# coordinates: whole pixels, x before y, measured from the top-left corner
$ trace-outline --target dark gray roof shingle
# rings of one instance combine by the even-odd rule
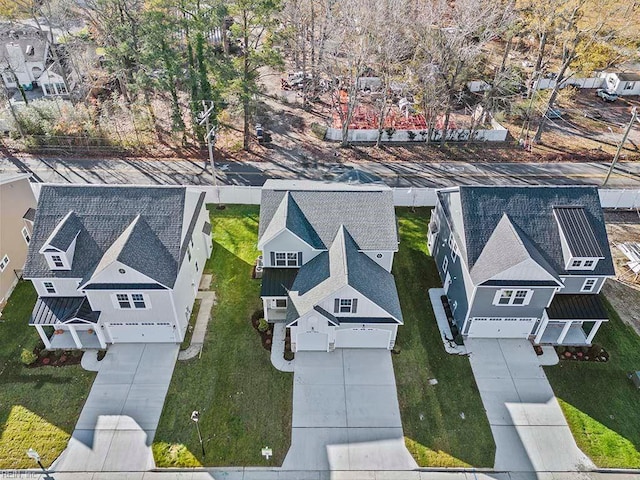
[[[615,275],[597,188],[588,186],[531,186],[460,186],[459,191],[461,200],[464,229],[465,247],[467,265],[471,271],[488,241],[504,214],[508,215],[509,219],[528,239],[533,247],[558,275],[576,273],[576,271],[566,272],[560,237],[559,228],[553,213],[555,206],[582,206],[593,231],[596,241],[603,253],[604,259],[599,261],[594,271],[588,273],[595,275]],[[446,192],[439,192],[440,197],[449,194]]]
[[[344,226],[340,226],[335,239],[331,244],[328,252],[323,252],[311,261],[301,267],[291,288],[290,303],[294,305],[299,314],[303,315],[317,306],[317,304],[345,285],[349,285],[397,319],[394,323],[402,322],[402,314],[394,277],[388,272],[365,254],[361,252],[358,245]],[[328,264],[328,276],[326,270],[320,275],[318,266]]]
[[[270,225],[274,221],[282,223],[280,207],[286,195],[293,201],[292,213],[297,207],[302,218],[296,216],[292,217],[292,225],[306,224],[317,237],[320,243],[314,238],[305,239],[310,245],[325,248],[332,243],[340,225],[344,225],[353,237],[362,250],[398,251],[398,240],[392,190],[381,187],[377,190],[358,190],[348,186],[337,184],[332,191],[326,186],[321,190],[278,190],[263,188],[260,213],[259,237],[262,241],[265,232],[274,230]]]
[[[35,221],[33,234],[24,271],[25,278],[85,278],[93,272],[107,251],[139,215],[139,220],[133,227],[120,249],[114,253],[124,263],[136,269],[140,268],[145,275],[169,287],[173,287],[176,279],[183,248],[181,241],[186,189],[171,187],[87,186],[42,186]],[[44,256],[38,253],[58,224],[71,211],[80,228],[71,270],[50,270]]]

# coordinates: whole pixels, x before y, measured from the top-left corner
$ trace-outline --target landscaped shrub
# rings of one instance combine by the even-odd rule
[[[23,347],[20,357],[21,362],[25,365],[32,365],[37,359],[37,355],[31,351]]]
[[[260,318],[258,322],[258,331],[260,331],[262,333],[266,332],[268,330],[269,326],[268,322],[263,318]]]
[[[293,352],[289,351],[285,351],[284,354],[284,359],[288,361],[290,361],[294,359],[295,355]]]

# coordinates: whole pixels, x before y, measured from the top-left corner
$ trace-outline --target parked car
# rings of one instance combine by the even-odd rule
[[[601,98],[605,101],[612,102],[616,101],[618,99],[618,95],[615,91],[606,89],[597,89],[596,91],[596,95]]]
[[[602,114],[597,110],[587,110],[583,112],[584,117],[596,120],[601,119],[602,119]]]
[[[549,119],[558,119],[562,117],[562,113],[563,113],[560,109],[553,107],[555,108],[549,108],[546,113],[546,117]]]

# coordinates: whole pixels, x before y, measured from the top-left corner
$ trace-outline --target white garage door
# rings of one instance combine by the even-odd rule
[[[134,323],[124,323],[114,322],[112,323],[106,323],[109,332],[113,343],[171,343],[176,342],[174,334],[174,329],[170,323],[154,323],[150,322]]]
[[[468,336],[479,338],[526,338],[530,335],[535,324],[536,318],[503,318],[475,317],[469,320],[471,323],[468,329]]]
[[[298,333],[296,337],[296,351],[328,351],[328,334],[319,332],[309,331],[311,332]]]
[[[336,337],[335,348],[383,348],[388,349],[389,347],[391,332],[386,330],[371,328],[353,328],[349,329],[340,329],[336,330]]]

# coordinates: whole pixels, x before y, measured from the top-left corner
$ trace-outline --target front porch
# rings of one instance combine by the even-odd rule
[[[83,297],[39,297],[31,315],[30,325],[34,326],[46,348],[50,350],[57,349],[85,349],[106,348],[106,340],[98,324],[100,313],[92,310],[87,299]]]
[[[49,338],[49,346],[46,345],[48,350],[61,349],[67,350],[72,349],[102,349],[106,348],[106,344],[101,344],[99,337],[94,333],[90,333],[86,330],[76,331],[76,336],[78,340],[76,344],[76,340],[70,330],[65,330],[60,334],[53,333]]]
[[[263,273],[261,291],[261,295],[263,303],[264,317],[270,323],[282,322],[286,321],[288,298],[288,293],[297,275],[298,269],[282,268],[265,268]]]
[[[534,342],[540,345],[590,346],[601,325],[608,320],[607,313],[598,295],[571,295],[556,295],[551,304],[544,312],[539,330],[536,335]]]

